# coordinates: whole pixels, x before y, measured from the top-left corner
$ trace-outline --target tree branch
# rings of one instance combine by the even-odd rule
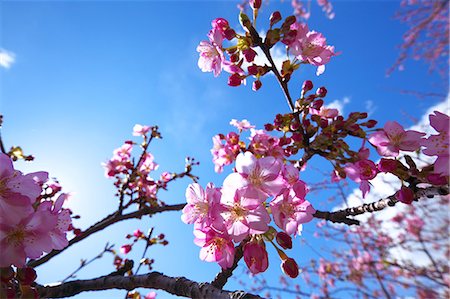
[[[395,198],[395,194],[390,196],[379,200],[375,202],[370,203],[361,205],[356,207],[348,208],[332,212],[316,211],[313,215],[314,217],[327,220],[336,223],[343,223],[349,225],[358,225],[360,224],[359,220],[348,218],[350,216],[355,216],[363,214],[367,212],[372,213],[380,211],[389,206],[393,206],[399,201]],[[415,198],[418,199],[426,197],[431,198],[438,195],[445,195],[449,194],[448,187],[436,187],[432,186],[434,187],[420,188],[415,192]]]
[[[242,291],[236,291],[232,292],[219,289],[208,283],[198,283],[183,277],[170,277],[158,272],[153,272],[146,274],[126,277],[120,276],[103,276],[98,278],[87,280],[77,280],[60,284],[55,286],[37,286],[40,298],[60,298],[73,296],[82,292],[89,291],[96,291],[112,289],[124,289],[129,291],[139,287],[155,289],[160,289],[172,294],[185,297],[195,298],[240,299],[261,298],[261,297]]]
[[[70,240],[68,246],[61,250],[54,250],[49,253],[41,258],[36,260],[32,260],[26,264],[30,267],[36,267],[46,262],[55,256],[61,253],[74,244],[86,238],[96,232],[100,231],[113,224],[119,222],[123,220],[135,218],[140,218],[145,215],[151,215],[162,212],[169,211],[177,211],[182,210],[185,204],[177,204],[175,205],[171,205],[151,207],[144,207],[134,212],[126,214],[121,214],[118,212],[113,213],[107,216],[102,220],[93,225],[79,235]]]
[[[222,269],[222,271],[218,273],[214,279],[211,283],[211,285],[219,289],[222,289],[226,283],[229,277],[230,278],[231,277],[233,272],[236,268],[238,264],[238,262],[242,259],[243,255],[243,247],[249,240],[249,238],[245,238],[235,249],[235,253],[233,265],[230,268],[226,269]]]

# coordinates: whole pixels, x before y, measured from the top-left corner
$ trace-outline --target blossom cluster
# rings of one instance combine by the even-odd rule
[[[129,140],[125,141],[123,145],[113,151],[113,156],[107,162],[102,164],[105,170],[105,176],[108,178],[115,178],[114,184],[118,190],[117,196],[123,197],[126,194],[133,195],[128,203],[122,203],[122,208],[128,206],[133,203],[144,204],[142,203],[156,204],[157,200],[157,192],[159,188],[166,188],[167,183],[173,179],[177,175],[167,172],[161,172],[159,179],[155,180],[151,175],[159,166],[155,161],[154,156],[148,151],[148,147],[153,138],[162,138],[156,126],[149,126],[136,124],[133,129],[133,135],[142,137],[143,141],[139,143]],[[135,146],[140,147],[141,152],[138,157],[136,162],[132,152]],[[136,193],[137,197],[132,198]]]
[[[6,154],[0,154],[0,251],[2,255],[0,262],[0,267],[8,267],[12,265],[19,267],[23,267],[28,259],[35,259],[40,257],[43,253],[47,253],[55,249],[60,250],[68,245],[66,233],[71,228],[71,214],[70,210],[62,208],[63,204],[69,195],[62,193],[55,200],[51,200],[60,190],[60,186],[56,184],[46,184],[48,177],[48,172],[36,172],[25,175],[18,170],[14,169],[12,161]]]
[[[265,241],[272,241],[276,234],[274,228],[269,226],[272,219],[285,236],[276,238],[279,245],[288,243],[292,235],[301,235],[302,225],[312,220],[315,210],[306,199],[308,189],[303,181],[299,179],[299,170],[290,164],[286,164],[278,155],[279,151],[274,151],[267,148],[258,152],[247,151],[237,154],[235,161],[235,171],[227,176],[223,182],[223,186],[219,188],[210,183],[203,189],[198,183],[190,184],[186,191],[187,204],[183,210],[182,221],[188,224],[194,224],[195,244],[201,247],[200,258],[206,261],[215,261],[223,268],[230,268],[234,261],[235,248],[234,244],[246,240],[243,250],[245,261],[250,271],[255,274],[266,271],[268,265],[267,252],[265,246]],[[298,276],[298,268],[294,260],[286,256],[279,248],[282,261],[282,268],[285,273],[291,276]],[[252,132],[252,139],[259,139],[254,136],[263,135],[261,144],[265,144],[268,135],[262,132]],[[255,141],[251,146],[261,149]]]
[[[238,86],[246,82],[246,78],[254,76],[253,90],[258,90],[263,85],[259,78],[271,71],[279,73],[275,65],[259,64],[255,61],[259,47],[267,55],[268,51],[278,42],[284,43],[288,53],[281,70],[281,74],[286,81],[290,79],[291,74],[303,64],[310,64],[317,67],[317,76],[325,72],[325,66],[336,53],[333,46],[327,45],[326,38],[320,33],[309,29],[305,23],[298,22],[295,16],[288,16],[279,28],[273,26],[282,20],[280,12],[276,11],[270,17],[270,27],[264,40],[260,38],[249,18],[242,12],[240,16],[241,26],[246,31],[244,35],[239,34],[230,26],[228,21],[222,18],[212,20],[212,28],[207,35],[209,40],[201,41],[197,48],[199,55],[198,66],[204,72],[212,72],[216,78],[223,71],[229,73],[228,86]],[[254,19],[256,20],[259,3],[251,2],[254,13]],[[224,41],[228,41],[232,45],[225,46]]]

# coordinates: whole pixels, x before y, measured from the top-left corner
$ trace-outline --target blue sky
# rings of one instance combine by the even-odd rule
[[[116,206],[112,181],[105,179],[101,165],[123,141],[130,138],[133,124],[159,125],[164,138],[152,144],[151,150],[162,171],[183,171],[184,156],[193,156],[202,163],[194,173],[200,176],[202,186],[211,181],[220,185],[229,168],[221,175],[214,174],[210,153],[212,135],[233,130],[228,124],[232,118],[249,120],[259,127],[272,120],[276,113],[288,113],[288,108],[273,76],[265,76],[261,90],[255,93],[249,85],[236,88],[228,87],[226,75],[215,79],[211,73],[202,73],[197,66],[198,54],[195,50],[198,43],[205,39],[212,19],[223,16],[237,29],[238,23],[236,1],[0,1],[0,47],[14,53],[15,61],[10,68],[0,68],[0,113],[4,115],[2,134],[6,146],[19,145],[37,157],[32,164],[17,163],[16,167],[26,172],[45,170],[59,179],[65,191],[75,193],[68,206],[83,217],[75,222],[78,227],[85,228],[114,210]],[[341,55],[332,59],[323,75],[316,77],[315,68],[305,67],[291,81],[291,93],[298,94],[303,80],[312,79],[316,87],[325,85],[329,91],[325,101],[345,103],[345,113],[369,110],[370,116],[380,121],[395,120],[408,127],[430,107],[443,100],[448,91],[448,82],[436,74],[428,72],[428,66],[420,61],[407,61],[404,71],[386,77],[386,71],[396,60],[401,39],[406,27],[392,18],[400,4],[396,1],[333,1],[336,18],[329,21],[316,5],[312,5],[312,16],[308,24],[310,28],[322,32]],[[171,244],[167,247],[152,247],[148,256],[156,259],[154,269],[171,276],[185,276],[196,281],[210,281],[219,270],[218,265],[201,262],[198,258],[198,248],[193,243],[192,227],[180,222],[180,212],[171,212],[148,219],[117,224],[71,248],[65,253],[38,268],[39,282],[46,283],[62,279],[79,265],[79,259],[93,257],[109,241],[119,246],[127,241],[123,236],[137,228],[144,230],[154,226],[157,233],[164,232]],[[113,271],[111,255],[81,272],[79,278],[97,277]],[[171,204],[184,202],[184,190],[189,182],[185,180],[171,185],[169,192],[162,194],[162,199]],[[285,17],[292,11],[288,1],[271,1],[270,5],[262,6],[260,26],[273,10],[280,10]],[[441,93],[443,97],[420,99],[413,95],[401,94],[402,90]],[[123,290],[110,292],[81,294],[76,298],[98,298],[102,296],[122,296]],[[276,279],[280,272],[277,258],[272,251],[271,270],[266,276]],[[312,202],[323,209],[328,209],[318,198]],[[240,288],[232,281],[226,288]],[[306,239],[313,231],[313,224],[305,235]],[[314,173],[304,181],[317,179]],[[141,250],[133,250],[137,259]],[[160,298],[168,297],[159,291]]]

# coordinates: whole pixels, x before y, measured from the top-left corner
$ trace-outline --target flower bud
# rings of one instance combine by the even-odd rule
[[[308,80],[305,80],[302,87],[302,92],[305,93],[313,88],[313,84],[312,81]]]
[[[240,86],[242,81],[240,75],[236,73],[232,74],[228,79],[228,85],[231,86]]]
[[[132,248],[132,245],[128,244],[124,245],[123,244],[120,248],[120,251],[124,254],[126,254],[130,252]]]
[[[244,245],[243,252],[244,260],[251,273],[256,274],[266,271],[268,267],[268,255],[266,250],[264,246],[258,243],[251,242]]]
[[[287,233],[283,232],[278,232],[276,236],[276,240],[279,245],[284,249],[292,249],[292,238]]]
[[[299,273],[299,269],[297,264],[295,260],[291,258],[286,258],[288,259],[283,260],[281,264],[281,268],[284,274],[292,278],[296,278],[297,277]]]
[[[321,87],[317,89],[316,94],[317,96],[321,97],[325,97],[327,93],[327,89],[325,87]]]
[[[30,267],[27,267],[23,268],[18,268],[17,271],[16,278],[20,281],[22,285],[30,285],[34,282],[37,277],[37,275],[34,269]]]
[[[271,27],[282,19],[281,13],[278,11],[276,11],[272,13],[269,19],[270,21],[270,25]]]
[[[405,204],[411,204],[414,199],[414,195],[413,191],[409,188],[405,186],[402,186],[400,190],[396,192],[395,197],[401,202]]]
[[[262,85],[262,82],[259,80],[257,80],[253,82],[252,89],[254,91],[256,91],[260,89]]]
[[[260,8],[262,4],[262,0],[250,0],[249,3],[251,8],[255,10],[255,9],[259,9]]]

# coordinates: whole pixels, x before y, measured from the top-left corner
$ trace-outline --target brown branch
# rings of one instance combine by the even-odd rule
[[[261,298],[261,297],[242,291],[236,291],[232,292],[219,289],[208,283],[198,283],[183,277],[170,277],[158,272],[153,272],[146,274],[126,277],[120,276],[111,276],[109,275],[87,280],[77,280],[65,283],[55,286],[38,286],[37,288],[41,298],[61,298],[73,296],[82,292],[89,291],[96,291],[112,289],[124,289],[129,291],[140,287],[163,290],[169,293],[180,296],[194,298],[222,298],[226,299]]]
[[[343,223],[349,225],[358,225],[360,224],[359,220],[348,218],[350,216],[355,216],[360,215],[366,213],[373,213],[384,209],[389,206],[393,206],[399,201],[395,198],[395,194],[388,197],[381,199],[375,202],[365,204],[355,207],[348,208],[332,212],[316,211],[313,215],[314,217],[327,220],[336,223]],[[415,194],[415,198],[418,199],[426,197],[431,198],[438,195],[445,195],[449,194],[448,187],[429,187],[425,188],[420,188],[416,190]]]
[[[36,260],[32,260],[26,264],[30,267],[36,267],[46,262],[55,256],[66,250],[66,249],[93,234],[104,229],[109,226],[113,224],[127,219],[140,218],[145,215],[151,215],[162,212],[169,211],[177,211],[182,210],[185,204],[177,204],[175,205],[171,205],[152,207],[144,207],[134,212],[126,214],[120,214],[117,212],[111,214],[107,216],[102,220],[93,225],[79,235],[70,240],[68,246],[61,250],[54,250],[49,253],[41,258]]]
[[[218,273],[214,279],[211,283],[211,285],[219,289],[222,289],[226,283],[229,277],[230,278],[231,277],[233,272],[236,268],[238,264],[238,262],[242,259],[243,255],[243,247],[249,240],[249,238],[245,238],[235,249],[235,253],[233,265],[230,268],[226,269],[222,269],[222,271]]]

